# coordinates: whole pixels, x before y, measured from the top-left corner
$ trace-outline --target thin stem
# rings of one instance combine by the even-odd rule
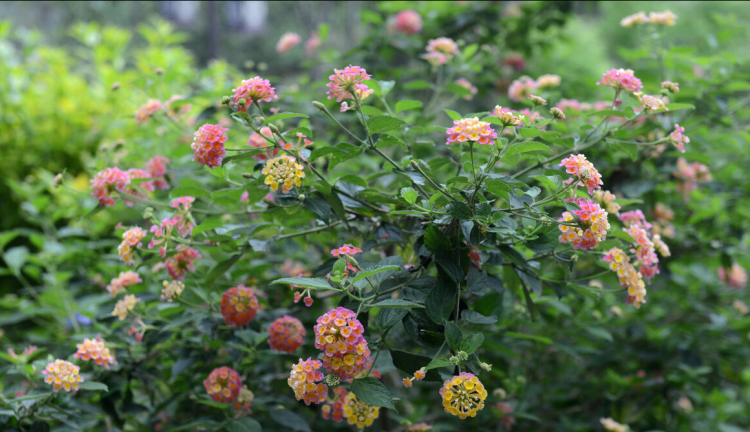
[[[272,240],[278,240],[300,236],[318,232],[323,231],[334,226],[338,225],[343,222],[339,220],[324,226],[313,228],[306,230],[288,234],[273,237]],[[351,221],[357,218],[353,217],[346,220]]]
[[[459,200],[452,196],[448,191],[444,189],[440,186],[423,171],[416,161],[412,160],[410,165],[417,170],[421,174],[430,182],[435,189],[444,194],[444,195],[457,202],[459,202]]]

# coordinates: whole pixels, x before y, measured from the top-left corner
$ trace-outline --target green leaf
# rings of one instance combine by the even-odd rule
[[[174,188],[171,192],[171,197],[174,198],[186,196],[200,197],[209,195],[208,191],[202,188],[194,186],[182,186]]]
[[[487,317],[475,311],[467,309],[464,309],[461,314],[461,317],[464,322],[468,324],[495,324],[498,320],[497,316],[493,316]]]
[[[457,112],[452,110],[446,109],[444,109],[444,111],[448,116],[450,119],[454,121],[462,119],[462,115]]]
[[[367,119],[367,124],[371,134],[381,133],[390,131],[398,129],[398,130],[402,129],[406,126],[406,122],[398,118],[386,115],[379,116],[374,116]]]
[[[101,391],[108,392],[108,386],[100,382],[90,381],[85,381],[79,384],[80,389],[94,391]]]
[[[556,248],[559,243],[559,236],[554,233],[555,232],[551,232],[540,236],[537,239],[527,242],[526,245],[529,249],[538,254],[542,254],[550,252]]]
[[[522,288],[528,311],[531,317],[532,321],[536,321],[538,315],[538,311],[533,301],[530,296],[528,289],[525,283],[522,283]]]
[[[472,96],[472,92],[468,89],[453,82],[449,82],[446,86],[446,90],[450,91],[452,93],[457,96],[462,97]]]
[[[365,377],[367,378],[354,379],[351,385],[351,390],[359,400],[372,406],[390,408],[395,410],[390,392],[388,390],[380,381],[373,377]]]
[[[555,192],[562,187],[562,181],[560,176],[556,175],[550,176],[536,175],[531,177],[536,179],[549,188],[553,192]]]
[[[424,367],[426,368],[431,362],[431,358],[397,350],[390,350],[391,356],[393,361],[393,365],[398,369],[410,375],[414,374],[418,370]],[[437,371],[428,371],[424,380],[431,382],[443,382]]]
[[[228,156],[222,159],[222,166],[230,162],[236,162],[249,159],[254,159],[255,156],[262,153],[265,153],[269,150],[260,149],[258,150],[252,150],[240,152],[236,154]]]
[[[423,305],[411,301],[400,299],[387,299],[370,305],[371,308],[377,307],[388,308],[418,308],[423,309],[424,307]]]
[[[285,430],[294,430],[306,432],[311,432],[311,429],[305,420],[297,414],[287,409],[270,411],[270,415],[273,420],[285,428]]]
[[[467,205],[462,202],[453,202],[448,206],[448,210],[453,217],[462,220],[466,220],[471,219],[471,214],[470,210]]]
[[[194,237],[203,232],[220,227],[224,227],[224,223],[220,220],[205,220],[199,225],[194,228],[192,234]]]
[[[441,367],[453,366],[451,362],[447,359],[442,358],[438,358],[431,361],[426,367],[427,370],[430,370]]]
[[[440,230],[436,225],[429,225],[426,229],[424,235],[424,244],[429,250],[433,252],[442,251],[446,251],[451,250],[451,243]]]
[[[509,156],[515,154],[534,151],[550,151],[548,146],[539,142],[533,141],[527,142],[521,142],[515,143],[511,145],[505,149],[505,156]]]
[[[666,107],[671,111],[681,110],[685,109],[689,109],[694,110],[695,106],[690,104],[680,103],[670,103],[672,104],[667,104]]]
[[[617,110],[602,110],[590,114],[590,116],[599,116],[614,117],[627,118],[624,112]]]
[[[621,151],[625,153],[634,161],[636,161],[638,157],[639,147],[638,145],[625,143],[609,143],[613,148]]]
[[[432,321],[438,324],[442,324],[444,320],[449,317],[456,304],[456,287],[450,284],[443,282],[439,282],[429,292],[425,301],[425,305],[426,313]]]
[[[431,87],[430,83],[424,80],[415,80],[407,83],[403,85],[403,88],[407,90],[414,90],[427,89]]]
[[[262,428],[260,424],[255,420],[248,417],[237,419],[232,420],[228,423],[226,428],[227,432],[261,432]]]
[[[309,116],[305,114],[300,113],[286,112],[276,114],[269,117],[264,121],[264,125],[267,125],[275,121],[291,118],[309,118]]]
[[[361,108],[363,114],[370,116],[381,115],[385,114],[382,110],[376,107],[368,105],[363,105]]]
[[[615,341],[611,333],[605,329],[601,327],[583,327],[587,332],[594,336],[607,341],[611,342]]]
[[[490,179],[485,182],[485,187],[487,191],[504,199],[508,201],[508,194],[512,192],[512,187],[502,180],[498,179]]]
[[[380,327],[381,331],[386,331],[390,329],[399,323],[404,317],[408,313],[408,309],[404,308],[384,308],[377,313],[376,319],[377,325]]]
[[[443,258],[439,258],[435,261],[443,271],[457,284],[461,283],[464,279],[464,272],[461,266],[452,259]]]
[[[523,339],[536,341],[542,343],[549,345],[553,344],[553,341],[549,338],[541,336],[531,335],[521,333],[513,332],[505,332],[504,335],[510,337],[518,339]]]
[[[481,345],[484,341],[484,337],[483,333],[477,333],[470,335],[465,337],[465,338],[461,344],[461,351],[465,351],[468,354],[473,354]]]
[[[399,112],[409,110],[419,109],[423,106],[423,102],[416,100],[402,100],[397,102],[395,106],[395,112]]]
[[[388,134],[385,134],[380,136],[380,137],[376,143],[376,146],[383,146],[381,147],[397,145],[401,147],[404,151],[408,152],[409,150],[407,144],[402,139]]]
[[[325,279],[321,279],[304,277],[296,277],[294,278],[284,278],[273,281],[271,284],[293,284],[296,286],[308,288],[319,289],[332,290],[333,288]]]
[[[399,266],[385,265],[375,265],[364,269],[354,277],[353,282],[356,282],[360,280],[364,279],[375,274],[387,271],[397,271],[401,269]]]
[[[329,222],[332,210],[326,201],[317,198],[311,197],[307,197],[302,201],[304,207],[316,214],[323,222],[327,223]]]
[[[400,193],[404,200],[410,204],[415,204],[416,201],[418,197],[418,193],[413,188],[409,187],[406,187],[401,189]]]
[[[217,278],[227,272],[240,258],[243,254],[236,254],[228,259],[220,262],[208,273],[205,279],[205,283],[209,289],[212,287]]]
[[[454,352],[459,351],[461,347],[462,342],[464,338],[463,334],[459,327],[450,321],[445,323],[445,338],[448,345]]]

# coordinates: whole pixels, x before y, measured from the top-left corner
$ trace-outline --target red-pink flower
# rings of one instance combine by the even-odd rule
[[[204,381],[204,386],[211,399],[217,402],[222,402],[231,403],[238,397],[242,386],[242,380],[238,373],[234,370],[225,366],[220,368],[214,369],[208,377]]]
[[[305,44],[305,50],[308,55],[313,54],[321,44],[322,42],[318,34],[318,30],[313,30],[309,38]]]
[[[302,40],[298,33],[288,32],[282,35],[278,42],[276,46],[276,51],[281,54],[285,54],[295,46]]]
[[[511,83],[508,90],[508,95],[511,100],[517,102],[524,100],[537,90],[538,86],[537,82],[531,78],[527,76],[522,76]]]
[[[371,79],[371,75],[367,74],[366,70],[358,66],[349,65],[342,70],[334,69],[334,74],[329,76],[330,81],[327,85],[328,89],[328,99],[336,99],[337,103],[346,99],[354,99],[353,92],[356,93],[360,101],[369,96],[373,91],[363,84],[364,81]]]
[[[459,53],[458,45],[452,39],[444,37],[429,40],[428,44],[426,48],[427,53],[422,56],[422,57],[434,66],[438,66],[446,63]]]
[[[169,186],[164,177],[167,171],[167,165],[170,161],[169,159],[163,156],[156,156],[148,161],[146,169],[152,178],[157,178],[153,182],[154,187],[163,190],[169,189]]]
[[[331,250],[331,253],[334,257],[338,257],[342,255],[347,256],[353,256],[359,253],[362,253],[362,250],[350,244],[345,244],[339,248]]]
[[[293,366],[288,380],[288,384],[293,390],[298,401],[304,401],[306,405],[323,403],[327,399],[328,387],[322,382],[324,379],[324,374],[317,370],[322,367],[322,362],[318,360],[313,360],[310,358],[303,360],[300,358],[298,363]]]
[[[389,26],[389,30],[411,35],[419,33],[422,28],[422,19],[419,13],[413,10],[405,10],[398,13],[392,20],[392,25]]]
[[[114,206],[115,202],[114,198],[116,191],[124,192],[126,187],[130,184],[131,179],[130,174],[115,167],[113,168],[107,168],[97,173],[91,181],[91,187],[92,191],[91,195],[98,199],[100,204],[109,207]]]
[[[748,280],[748,276],[746,270],[741,266],[737,263],[733,263],[727,274],[726,270],[722,265],[718,269],[718,275],[721,282],[725,283],[734,288],[742,288],[746,285]]]
[[[142,281],[138,273],[131,271],[125,272],[120,272],[118,277],[112,279],[106,288],[106,289],[113,297],[118,295],[120,291],[121,291],[128,287],[142,282]]]
[[[138,124],[142,124],[149,121],[150,118],[158,111],[162,108],[162,102],[158,100],[154,99],[150,99],[142,106],[136,111],[135,116],[135,120]]]
[[[269,337],[268,341],[271,348],[279,352],[292,353],[303,344],[303,339],[306,334],[306,330],[300,321],[296,318],[286,315],[279,318],[272,323],[269,329]]]
[[[195,268],[194,262],[201,258],[200,252],[190,247],[183,248],[181,244],[179,247],[178,245],[179,252],[165,261],[165,266],[174,280],[181,280],[188,271],[193,271]]]
[[[631,92],[636,92],[643,88],[641,80],[634,76],[634,72],[629,69],[613,69],[604,73],[602,79],[595,84],[599,85],[603,85],[612,87],[618,90],[625,90]]]
[[[651,230],[652,226],[646,219],[644,213],[639,209],[621,213],[619,217],[625,227],[628,228],[632,226],[636,226],[642,228],[647,231]]]
[[[490,145],[494,144],[494,139],[497,139],[497,134],[491,127],[489,123],[480,120],[476,117],[454,121],[454,127],[448,129],[446,132],[449,136],[446,144],[470,142],[477,142],[481,145]]]
[[[315,332],[315,347],[324,352],[323,364],[329,373],[335,374],[343,380],[350,379],[363,370],[370,355],[368,344],[363,335],[364,329],[361,323],[356,317],[356,313],[343,307],[339,307],[330,311],[319,318],[314,328]]]
[[[243,80],[240,86],[232,90],[234,93],[232,96],[232,105],[236,110],[244,112],[247,106],[251,105],[255,102],[270,102],[274,99],[278,99],[278,97],[275,93],[275,88],[271,86],[269,81],[257,76],[248,80]],[[239,104],[240,99],[245,99],[246,103],[242,105]]]
[[[684,134],[685,132],[685,128],[678,125],[680,124],[675,124],[675,131],[672,132],[669,137],[671,143],[676,146],[681,153],[685,153],[685,144],[691,143],[688,136]]]
[[[194,139],[191,147],[194,151],[193,161],[198,160],[198,166],[203,164],[211,168],[222,165],[222,160],[226,153],[224,145],[227,139],[226,133],[230,130],[217,125],[205,124],[194,134]]]
[[[590,195],[593,194],[595,189],[601,189],[602,182],[600,173],[596,169],[586,158],[582,153],[577,155],[573,155],[561,161],[560,166],[564,166],[566,168],[566,172],[578,178],[586,187]]]

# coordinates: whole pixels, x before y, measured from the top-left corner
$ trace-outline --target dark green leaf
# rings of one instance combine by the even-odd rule
[[[484,335],[481,333],[478,333],[467,336],[466,337],[461,344],[461,350],[466,352],[468,354],[473,354],[481,345],[484,341]]]
[[[227,432],[261,432],[262,428],[260,424],[255,420],[248,417],[243,417],[245,418],[235,419],[230,421],[227,426]]]
[[[459,351],[464,337],[462,332],[459,327],[449,321],[445,323],[445,335],[446,341],[449,347],[455,352]]]
[[[240,258],[243,254],[236,254],[228,259],[220,262],[208,273],[205,279],[205,283],[208,288],[211,288],[218,277],[219,277],[228,271]]]
[[[331,290],[332,288],[328,282],[324,279],[320,279],[304,277],[296,277],[294,278],[284,278],[273,281],[271,284],[293,284],[297,286],[308,288],[313,288],[320,289]]]
[[[432,321],[438,324],[442,324],[444,319],[447,319],[450,315],[456,304],[456,291],[457,287],[443,282],[439,282],[429,292],[425,301],[426,313]]]
[[[311,197],[307,197],[302,202],[305,207],[317,215],[323,222],[327,223],[329,222],[332,210],[326,201],[317,198]]]
[[[300,113],[286,112],[276,114],[269,117],[264,121],[264,125],[267,125],[275,121],[291,118],[309,118],[309,116],[305,114]]]
[[[399,323],[404,317],[408,312],[408,310],[404,308],[384,308],[377,313],[376,321],[381,330],[381,331],[385,331],[393,327]]]
[[[371,117],[367,120],[367,124],[371,134],[387,132],[393,130],[398,130],[402,129],[406,126],[406,122],[398,118],[386,115],[379,116],[375,116]]]
[[[425,308],[421,304],[406,300],[400,299],[387,299],[371,305],[369,307],[396,308]]]
[[[391,350],[390,352],[394,366],[398,369],[410,375],[423,367],[427,367],[431,360],[429,357],[421,356],[398,350]],[[440,375],[435,371],[428,371],[425,378],[425,381],[434,382],[442,382]]]
[[[443,251],[447,251],[451,249],[451,243],[440,230],[436,225],[430,225],[425,229],[424,240],[424,244],[430,251],[434,252]]]
[[[515,143],[506,148],[505,152],[505,156],[527,152],[536,151],[548,151],[550,150],[548,146],[539,142],[533,141],[527,142],[521,142]]]
[[[452,216],[458,219],[463,220],[471,219],[471,214],[470,210],[467,205],[461,202],[453,202],[447,207],[451,215]]]
[[[455,262],[454,260],[445,258],[439,258],[435,261],[456,284],[461,283],[464,279],[464,272],[460,265]]]
[[[85,381],[79,384],[80,389],[94,391],[101,391],[108,392],[108,386],[100,382],[90,381]]]
[[[487,191],[502,198],[506,200],[508,199],[508,195],[512,190],[511,186],[504,181],[499,179],[488,179],[485,183],[485,187]]]
[[[270,411],[271,418],[277,423],[285,428],[285,430],[294,430],[306,432],[312,432],[306,421],[297,414],[292,411],[285,409],[280,410]]]
[[[492,324],[497,323],[498,319],[495,315],[487,317],[475,311],[467,309],[464,309],[461,314],[461,317],[464,322],[470,324],[478,324],[482,325],[487,324]]]
[[[447,359],[442,358],[438,358],[431,361],[430,362],[426,367],[427,370],[432,370],[436,368],[443,367],[452,366],[452,363]]]
[[[401,147],[404,151],[408,152],[409,150],[407,144],[400,138],[390,135],[385,134],[381,135],[376,144],[377,146],[382,147],[397,145]]]
[[[388,390],[380,381],[373,377],[365,377],[367,378],[354,379],[351,385],[351,390],[359,400],[372,406],[390,408],[395,410],[390,392]]]

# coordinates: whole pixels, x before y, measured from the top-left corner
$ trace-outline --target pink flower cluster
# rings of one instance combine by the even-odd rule
[[[566,168],[566,172],[578,178],[584,186],[585,185],[589,193],[593,195],[595,189],[600,189],[603,183],[600,174],[593,165],[586,158],[582,153],[577,155],[573,155],[561,161],[560,166],[564,166]]]
[[[442,65],[453,59],[453,57],[459,53],[458,45],[452,39],[444,37],[429,40],[426,49],[427,53],[422,56],[422,57],[434,66]]]
[[[534,93],[539,87],[536,81],[527,76],[522,76],[512,82],[508,89],[508,96],[512,101],[517,102],[524,100]]]
[[[171,276],[175,280],[181,280],[188,271],[193,271],[195,268],[194,262],[201,258],[201,254],[196,250],[192,248],[181,245],[176,248],[181,251],[169,258],[165,261],[164,265]]]
[[[175,225],[177,224],[177,220],[171,216],[167,218],[163,219],[159,225],[152,225],[150,230],[154,235],[148,246],[148,249],[152,249],[157,246],[159,246],[159,251],[162,258],[166,258],[167,245],[161,246],[162,243],[167,242]]]
[[[146,103],[137,110],[135,114],[135,120],[138,124],[142,124],[148,122],[151,117],[158,111],[162,108],[162,101],[155,99],[149,99]]]
[[[288,384],[293,390],[298,401],[304,401],[306,405],[323,403],[326,400],[328,392],[328,386],[322,382],[324,378],[324,374],[318,370],[323,366],[322,362],[318,360],[313,360],[309,358],[303,361],[300,357],[298,364],[293,365],[292,370],[288,379]]]
[[[150,173],[139,169],[132,168],[127,171],[130,177],[131,181],[124,189],[123,192],[138,198],[145,199],[147,196],[134,187],[132,181],[138,179],[146,179],[151,178]],[[138,183],[136,187],[148,192],[152,192],[155,190],[154,181],[151,180]],[[131,207],[135,204],[135,202],[124,197],[123,201],[126,206]]]
[[[363,337],[364,329],[361,323],[356,317],[356,313],[343,307],[338,307],[321,316],[314,327],[315,335],[315,347],[324,352],[323,364],[329,374],[335,374],[343,380],[352,379],[366,367],[370,354],[367,341]]]
[[[481,145],[490,145],[494,144],[494,139],[497,139],[497,134],[491,127],[489,123],[480,120],[476,117],[454,121],[454,126],[446,131],[449,136],[446,144],[470,142],[477,142]]]
[[[141,240],[145,237],[146,231],[137,226],[126,231],[122,236],[122,241],[118,248],[118,255],[122,261],[129,265],[135,265],[134,250],[142,246]]]
[[[312,289],[308,288],[299,287],[303,290],[299,291],[294,291],[298,288],[295,284],[290,284],[290,288],[294,293],[294,303],[298,303],[306,293],[307,296],[304,299],[304,304],[308,307],[312,306],[313,300],[310,293]],[[303,277],[304,275],[301,271],[296,277]]]
[[[558,222],[573,223],[577,221],[580,226],[562,225],[558,225],[561,232],[558,240],[562,243],[571,243],[574,249],[587,250],[596,248],[600,242],[606,240],[607,231],[610,227],[607,217],[608,213],[601,208],[598,203],[582,197],[576,197],[565,200],[569,202],[573,202],[581,208],[577,210],[574,210],[572,215],[570,212],[564,212]]]
[[[371,79],[371,75],[367,74],[366,70],[358,66],[354,66],[350,65],[341,70],[334,68],[334,73],[328,77],[330,81],[326,86],[330,89],[327,91],[328,99],[336,99],[337,102],[341,102],[346,99],[354,99],[353,93],[356,93],[358,100],[363,100],[374,92],[362,83],[367,80]]]
[[[630,262],[630,259],[625,252],[618,248],[611,248],[604,256],[603,260],[609,263],[610,269],[616,272],[620,285],[628,289],[628,303],[632,303],[638,309],[642,303],[646,303],[645,297],[647,293],[642,277],[641,273],[637,271]]]
[[[305,43],[305,50],[308,55],[312,54],[318,49],[322,42],[320,38],[317,30],[313,30],[309,38]]]
[[[285,54],[295,46],[300,43],[301,39],[300,35],[296,33],[291,32],[287,32],[282,35],[278,42],[276,46],[276,51],[281,54]]]
[[[232,96],[232,106],[238,111],[245,112],[247,106],[251,105],[255,102],[270,102],[278,97],[275,92],[275,88],[270,86],[270,81],[257,76],[248,80],[243,80],[240,86],[232,90],[234,92]],[[239,103],[241,99],[245,99],[245,105],[240,105]]]
[[[644,229],[637,225],[633,225],[623,230],[633,238],[634,248],[630,251],[635,253],[637,259],[640,266],[639,271],[648,283],[655,275],[659,273],[658,266],[659,259],[655,251],[654,243],[650,240],[648,232]]]
[[[388,27],[389,31],[393,32],[397,32],[409,35],[418,34],[422,28],[422,19],[419,13],[413,10],[405,10],[400,12],[394,17],[390,19],[390,23]]]
[[[725,283],[734,288],[742,288],[746,286],[748,281],[748,276],[746,270],[736,262],[732,264],[732,265],[728,273],[722,265],[718,269],[718,275],[721,282]]]
[[[100,204],[106,207],[111,207],[115,205],[114,199],[116,191],[125,192],[127,185],[130,184],[131,178],[129,173],[121,170],[116,167],[111,168],[107,168],[97,173],[91,181],[92,196],[98,199]]]
[[[634,76],[634,72],[629,69],[613,69],[604,73],[602,79],[595,84],[613,87],[617,90],[625,90],[631,92],[636,92],[643,88],[641,80]]]
[[[353,256],[359,253],[364,252],[361,249],[350,244],[346,244],[338,248],[331,250],[331,255],[335,257],[346,256]]]
[[[712,181],[712,176],[707,166],[698,162],[689,163],[682,157],[677,160],[677,170],[673,175],[684,182],[677,184],[677,189],[681,191],[686,202],[688,199],[690,194],[697,189],[699,181]]]
[[[224,148],[224,144],[228,138],[226,135],[229,129],[217,125],[205,124],[195,132],[193,142],[191,147],[194,151],[193,161],[197,159],[199,167],[203,164],[211,168],[221,165],[226,152]]]
[[[669,110],[666,106],[664,101],[659,97],[644,94],[640,92],[633,93],[638,99],[641,105],[646,112],[669,111]]]
[[[147,170],[151,178],[157,178],[153,182],[154,187],[163,190],[169,189],[169,186],[164,177],[167,171],[167,164],[171,162],[169,159],[163,156],[156,156],[147,162]]]
[[[468,100],[472,100],[474,95],[476,95],[478,91],[476,87],[471,84],[473,83],[469,82],[466,78],[460,78],[455,81],[455,85],[456,84],[470,91],[472,93],[471,94],[464,97],[463,99]]]
[[[143,282],[140,277],[138,273],[131,271],[125,272],[120,272],[119,276],[112,279],[106,289],[113,297],[117,296],[120,292],[130,286]]]
[[[689,144],[690,140],[688,136],[684,134],[685,132],[685,128],[678,125],[680,124],[675,124],[675,130],[669,136],[670,141],[681,153],[685,153],[685,144]]]

